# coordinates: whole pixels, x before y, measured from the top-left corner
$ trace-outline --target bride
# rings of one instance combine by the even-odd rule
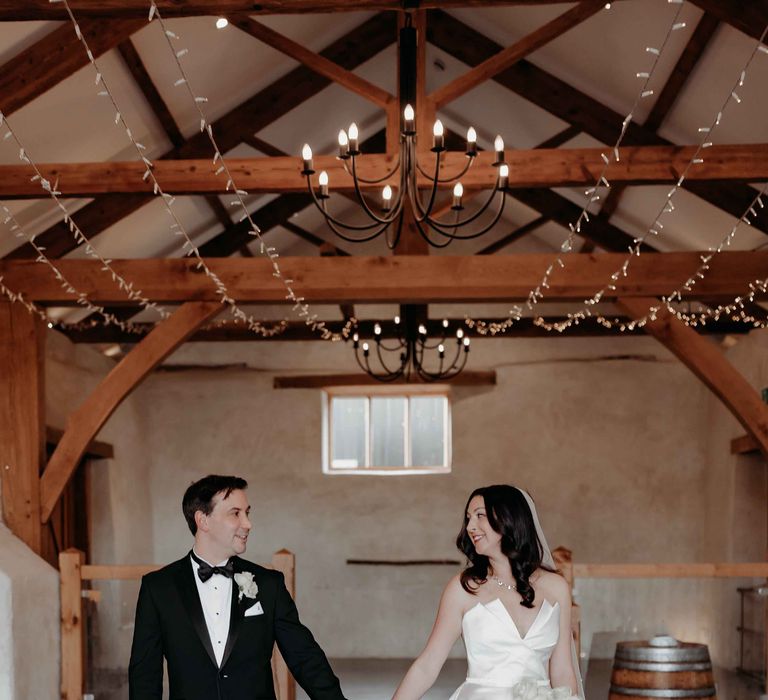
[[[463,636],[468,658],[468,674],[466,679],[449,700],[528,700],[534,698],[564,700],[572,696],[583,697],[571,632],[571,598],[568,583],[554,570],[554,562],[540,527],[533,503],[527,493],[507,484],[478,488],[470,495],[457,545],[469,560],[467,568],[449,581],[442,595],[435,624],[424,649],[411,666],[396,691],[393,700],[419,700],[434,683],[456,639]]]

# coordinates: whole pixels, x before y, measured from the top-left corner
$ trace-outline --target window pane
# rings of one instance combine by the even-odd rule
[[[372,454],[372,466],[405,466],[405,425],[406,397],[371,397]]]
[[[331,404],[332,446],[331,467],[335,469],[348,469],[364,467],[366,463],[366,411],[367,397],[333,397]]]
[[[410,406],[412,466],[444,466],[445,444],[445,423],[444,419],[447,399],[442,396],[412,396]]]

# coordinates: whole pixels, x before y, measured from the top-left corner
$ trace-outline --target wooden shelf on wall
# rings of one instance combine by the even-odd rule
[[[753,436],[746,434],[731,440],[731,454],[753,454],[759,452],[759,447],[757,442]]]

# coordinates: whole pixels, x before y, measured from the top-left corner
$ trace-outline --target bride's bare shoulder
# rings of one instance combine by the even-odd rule
[[[450,604],[465,610],[469,604],[476,602],[476,597],[465,590],[461,582],[461,575],[457,574],[448,581],[443,593],[443,599]]]
[[[557,601],[561,603],[570,605],[571,599],[570,586],[564,577],[557,573],[540,569],[536,572],[534,584],[535,588],[548,599]]]

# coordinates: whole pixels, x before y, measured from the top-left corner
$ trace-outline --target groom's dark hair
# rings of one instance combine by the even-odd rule
[[[194,536],[198,530],[195,520],[195,512],[202,511],[206,516],[212,512],[214,505],[213,501],[216,494],[223,493],[222,499],[226,499],[233,490],[245,490],[248,484],[246,480],[237,476],[209,475],[189,485],[183,497],[182,509],[189,528]]]

